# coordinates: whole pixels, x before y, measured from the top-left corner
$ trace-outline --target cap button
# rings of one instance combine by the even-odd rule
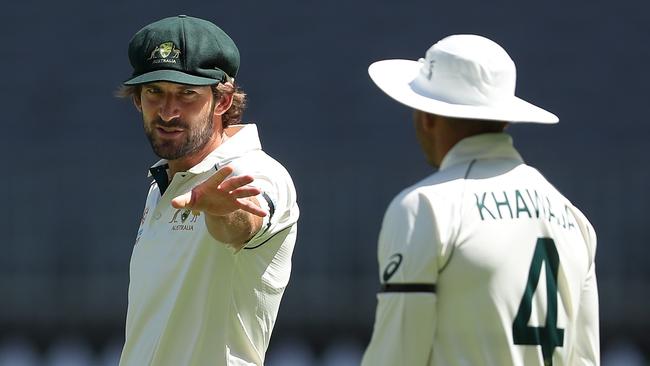
[[[179,18],[185,18],[188,16],[184,15],[178,15]]]

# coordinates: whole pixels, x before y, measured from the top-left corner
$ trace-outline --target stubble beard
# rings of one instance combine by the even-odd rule
[[[213,118],[212,114],[208,114],[204,119],[194,126],[191,125],[177,118],[169,122],[163,122],[159,117],[149,123],[144,124],[145,133],[150,143],[155,154],[161,158],[169,160],[175,160],[192,154],[202,149],[210,140],[214,132]],[[184,139],[180,141],[156,137],[155,132],[156,126],[164,126],[170,128],[183,128],[185,135]]]

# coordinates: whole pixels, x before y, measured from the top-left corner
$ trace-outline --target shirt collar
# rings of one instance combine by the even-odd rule
[[[502,158],[511,159],[523,162],[523,159],[513,146],[513,141],[511,136],[505,133],[487,133],[468,137],[463,139],[453,146],[443,159],[439,170],[443,170],[455,165],[469,162],[475,159],[489,159]]]

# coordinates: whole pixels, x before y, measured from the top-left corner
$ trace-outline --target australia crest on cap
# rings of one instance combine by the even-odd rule
[[[152,64],[169,63],[177,63],[177,60],[181,54],[181,50],[171,41],[167,41],[160,44],[154,48],[147,60],[152,62]]]

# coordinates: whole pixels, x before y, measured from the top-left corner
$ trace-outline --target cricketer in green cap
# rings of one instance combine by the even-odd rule
[[[289,280],[299,212],[294,185],[289,174],[283,166],[263,151],[255,124],[240,124],[246,96],[233,82],[239,67],[239,53],[232,39],[211,22],[186,16],[177,16],[154,22],[136,33],[129,44],[129,57],[134,69],[132,78],[125,82],[118,94],[131,99],[142,116],[145,133],[154,151],[161,159],[148,170],[153,178],[131,256],[125,343],[121,355],[120,366],[237,365],[262,365],[283,294]]]
[[[210,85],[233,80],[239,68],[240,58],[238,49],[232,39],[216,25],[208,21],[183,15],[163,19],[146,26],[136,33],[129,44],[129,58],[134,70],[131,78],[123,84],[128,85],[134,85],[157,81],[166,81],[191,85]]]

